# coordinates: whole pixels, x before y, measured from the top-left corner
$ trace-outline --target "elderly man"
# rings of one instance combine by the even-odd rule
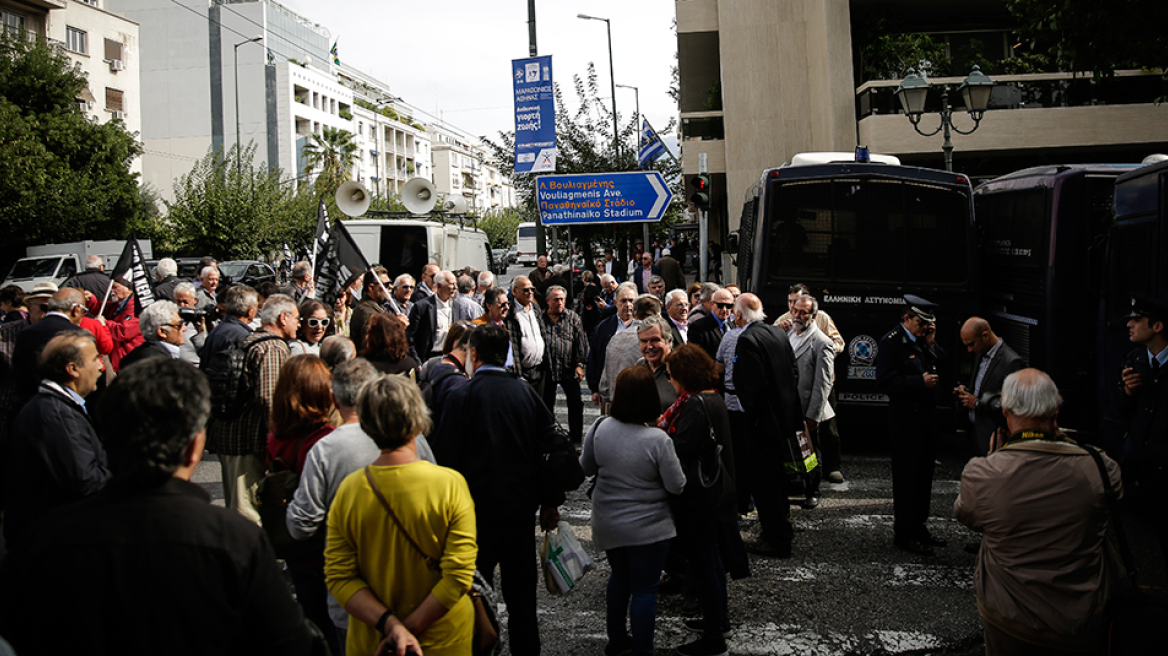
[[[158,263],[155,270],[157,282],[154,287],[153,292],[156,299],[173,301],[173,288],[182,280],[177,276],[178,270],[177,262],[171,258],[162,258]]]
[[[792,328],[794,317],[793,311],[795,301],[804,296],[811,296],[810,288],[806,284],[798,283],[790,287],[787,298],[788,311],[775,320],[774,324],[788,332]],[[846,343],[829,314],[825,311],[819,310],[816,315],[816,325],[822,333],[832,340],[835,354],[838,355],[844,351]]]
[[[179,315],[177,305],[169,301],[158,301],[145,308],[139,319],[139,326],[145,341],[121,359],[122,369],[144,360],[155,358],[181,358],[181,346],[185,343],[184,334],[185,324]]]
[[[481,306],[485,308],[485,294],[488,289],[494,287],[495,283],[495,275],[489,271],[483,271],[478,274],[476,288],[473,295],[473,300]]]
[[[215,309],[218,303],[217,294],[220,283],[220,272],[216,266],[212,265],[203,267],[198,278],[199,284],[197,291],[197,302],[195,307],[201,310]]]
[[[319,356],[331,370],[343,363],[356,358],[356,349],[354,344],[351,339],[343,335],[332,335],[327,337],[322,341]]]
[[[971,428],[971,439],[976,454],[983,457],[988,454],[990,440],[997,427],[999,417],[995,417],[995,411],[983,400],[1000,393],[1006,376],[1027,366],[1025,361],[999,337],[994,333],[988,321],[979,317],[970,317],[961,328],[960,337],[968,352],[974,354],[974,361],[968,387],[960,385],[952,391],[959,401],[967,410]]]
[[[388,272],[384,267],[377,266],[371,269],[364,274],[360,301],[354,306],[350,322],[350,336],[359,352],[363,346],[363,340],[369,321],[372,316],[386,312],[386,304],[389,299],[387,294],[390,283]],[[399,282],[403,277],[399,276]]]
[[[664,360],[672,350],[673,338],[668,329],[668,320],[658,314],[646,317],[637,328],[637,335],[641,356],[635,365],[646,367],[653,375],[658,390],[661,412],[664,413],[677,399],[678,395],[670,380]]]
[[[650,316],[659,316],[661,311],[661,303],[655,296],[648,294],[641,294],[633,304],[633,321],[623,330],[614,335],[607,344],[601,377],[598,386],[600,395],[603,402],[602,413],[613,401],[613,394],[617,377],[625,368],[635,365],[642,356],[637,331],[627,328],[638,327]]]
[[[666,294],[665,315],[668,319],[668,328],[672,336],[672,343],[679,346],[688,342],[688,317],[690,305],[685,291],[681,289],[675,289]]]
[[[234,285],[225,293],[224,302],[225,317],[207,336],[200,354],[200,368],[204,370],[215,355],[229,346],[242,340],[252,333],[250,324],[258,313],[258,295],[255,290],[246,285]]]
[[[975,457],[965,466],[954,514],[960,522],[984,535],[974,575],[975,591],[983,620],[987,656],[1011,654],[1106,654],[1108,603],[1124,583],[1123,568],[1107,535],[1111,518],[1108,488],[1118,495],[1123,493],[1119,465],[1090,446],[1080,446],[1058,430],[1059,393],[1052,379],[1038,369],[1025,369],[1008,375],[1003,385],[1001,404],[1010,435],[997,431],[988,457]]]
[[[409,322],[409,314],[413,307],[412,296],[416,286],[414,278],[408,274],[401,274],[394,279],[393,286],[388,299],[384,304],[387,310],[392,313],[408,328]]]
[[[611,275],[609,276],[617,277],[620,271],[618,266],[614,259],[614,251],[610,248],[605,248],[602,260],[598,260],[597,273]]]
[[[65,288],[54,293],[47,303],[47,312],[43,318],[17,335],[13,351],[12,362],[15,379],[15,392],[18,406],[22,404],[36,394],[41,378],[37,364],[41,352],[47,343],[62,332],[82,330],[79,326],[86,313],[85,300],[82,290],[73,288]]]
[[[822,454],[824,450],[820,442],[820,426],[834,417],[835,413],[829,401],[830,394],[834,381],[834,343],[818,326],[817,317],[819,310],[817,301],[811,295],[803,295],[796,300],[791,309],[792,321],[788,336],[796,361],[799,397],[806,434],[817,452]],[[819,485],[822,472],[825,468],[821,465],[810,473],[806,490],[804,506],[808,510],[817,507],[819,502]],[[838,470],[833,470],[833,474],[839,474]]]
[[[218,455],[221,463],[225,505],[259,524],[260,518],[256,505],[256,488],[266,469],[264,461],[272,402],[280,370],[290,355],[287,340],[295,339],[299,325],[299,312],[294,301],[288,296],[277,294],[268,297],[259,314],[261,328],[245,337],[242,342],[252,398],[244,400],[242,409],[238,416],[213,416],[207,430],[210,446]]]
[[[492,324],[503,326],[510,307],[506,289],[493,287],[486,290],[484,297],[484,304],[485,312],[471,322],[477,326]]]
[[[552,271],[549,267],[549,259],[545,256],[541,255],[537,260],[537,266],[528,274],[528,278],[532,283],[536,285],[537,290],[541,295],[543,292],[545,281],[553,275]]]
[[[580,383],[585,377],[585,367],[589,355],[587,338],[580,315],[566,307],[567,293],[563,286],[548,286],[546,293],[547,309],[542,318],[543,326],[546,337],[549,379],[544,389],[542,398],[549,409],[555,409],[556,385],[563,389],[568,409],[570,438],[576,443],[583,443],[583,403]]]
[[[600,381],[603,374],[608,344],[616,334],[634,326],[633,307],[637,295],[635,285],[630,282],[625,282],[616,287],[612,308],[616,313],[602,320],[597,326],[592,335],[590,347],[590,355],[587,366],[586,376],[593,403],[600,406],[603,398],[600,392]]]
[[[206,316],[202,316],[195,320],[184,320],[183,343],[180,347],[180,357],[196,366],[200,364],[199,352],[204,344],[207,336],[207,321]],[[181,318],[184,310],[195,310],[197,303],[197,290],[192,283],[184,281],[175,287],[175,304],[178,306]]]
[[[442,355],[441,350],[450,327],[458,321],[471,321],[479,316],[481,310],[470,300],[456,298],[456,279],[453,273],[446,271],[441,271],[433,276],[434,294],[416,302],[410,312],[409,325],[407,330],[411,356],[418,362],[424,362],[433,357]]]
[[[0,576],[0,633],[24,654],[45,651],[46,639],[54,642],[49,651],[106,654],[152,654],[162,652],[178,654],[258,654],[307,656],[314,652],[312,635],[261,529],[227,510],[212,505],[210,494],[190,480],[204,452],[204,427],[210,408],[208,385],[199,372],[185,362],[167,359],[147,361],[123,370],[103,397],[98,420],[113,476],[107,491],[61,509],[29,530],[5,561]],[[77,606],[89,609],[70,619],[71,630],[63,633],[53,609],[66,589]],[[110,611],[135,608],[133,630],[118,629]],[[82,413],[78,423],[89,426]]]
[[[734,320],[739,329],[725,339],[723,347],[729,342],[731,357],[722,359],[727,379],[726,402],[730,414],[736,464],[736,487],[741,501],[743,493],[753,495],[761,528],[758,542],[748,544],[750,550],[761,555],[783,558],[790,557],[794,534],[790,519],[790,505],[783,476],[777,474],[797,456],[796,435],[803,427],[796,378],[795,358],[788,338],[782,330],[766,323],[761,301],[755,295],[746,293],[735,301]]]
[[[709,314],[691,322],[687,334],[689,341],[705,350],[712,359],[716,359],[720,344],[725,334],[735,327],[730,318],[735,300],[729,290],[718,288],[711,293]],[[706,291],[703,287],[703,297]]]
[[[651,278],[655,276],[660,276],[661,272],[660,268],[653,263],[654,259],[652,253],[645,252],[640,255],[640,266],[635,269],[631,274],[632,280],[636,285],[638,293],[651,293],[650,286]]]
[[[86,258],[85,271],[75,276],[66,282],[62,287],[79,288],[99,297],[104,297],[109,285],[110,277],[104,271],[104,261],[102,257],[97,255],[91,255]]]
[[[281,289],[280,293],[284,294],[292,298],[298,305],[305,299],[313,298],[314,292],[312,265],[306,261],[296,262],[293,267],[291,282]]]
[[[660,275],[650,277],[648,289],[648,293],[656,297],[664,303],[665,281]]]
[[[423,267],[418,283],[411,300],[416,303],[434,294],[434,277],[441,269],[437,264],[429,263]]]
[[[506,327],[510,335],[512,346],[511,352],[516,370],[532,387],[542,400],[548,376],[548,359],[546,355],[546,329],[541,318],[542,312],[535,301],[536,285],[529,279],[520,275],[513,280],[512,287],[514,306],[506,320]]]
[[[102,488],[109,476],[106,454],[89,418],[85,398],[96,390],[102,364],[93,336],[85,330],[62,332],[51,339],[40,354],[39,363],[43,378],[36,393],[20,411],[13,422],[5,465],[4,488],[6,507],[4,534],[10,549],[14,546],[32,523],[50,510],[94,493]]]
[[[891,449],[894,509],[894,546],[921,555],[934,555],[934,547],[946,547],[946,540],[932,536],[927,527],[939,431],[936,414],[939,371],[944,365],[945,352],[935,341],[936,305],[914,295],[906,295],[900,324],[880,340],[876,361],[876,380],[878,389],[889,396],[888,414]]]

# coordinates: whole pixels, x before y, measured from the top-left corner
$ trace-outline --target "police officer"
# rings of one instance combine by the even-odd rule
[[[1163,521],[1161,514],[1168,503],[1168,374],[1168,303],[1142,294],[1133,294],[1132,310],[1128,316],[1129,341],[1140,345],[1127,356],[1121,378],[1117,402],[1118,414],[1129,426],[1122,453],[1125,497],[1132,502],[1136,523],[1147,527],[1157,535],[1166,563],[1168,563],[1168,522]]]
[[[935,304],[915,295],[906,295],[900,324],[880,340],[876,361],[877,386],[890,397],[889,414],[894,504],[894,544],[899,548],[922,555],[934,555],[933,548],[945,546],[947,541],[931,536],[926,526],[929,510],[938,436],[936,412],[939,371],[946,354],[935,342]]]

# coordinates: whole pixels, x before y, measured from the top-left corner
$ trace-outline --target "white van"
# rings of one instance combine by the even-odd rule
[[[469,266],[480,271],[490,270],[488,263],[489,242],[485,233],[475,228],[429,221],[405,219],[355,219],[344,221],[344,225],[370,264],[379,264],[387,269],[392,279],[401,273],[409,273],[417,279],[426,263],[437,263],[443,270],[456,270]]]
[[[27,246],[26,256],[17,261],[2,284],[16,284],[28,293],[37,283],[50,282],[60,286],[75,275],[85,270],[85,263],[88,257],[96,255],[102,257],[107,272],[112,271],[124,248],[126,242],[122,240],[108,240],[101,241],[89,240],[69,243]],[[150,240],[140,239],[138,243],[144,258],[149,260],[152,256],[152,246]]]
[[[537,264],[538,257],[537,248],[536,223],[532,222],[525,222],[519,224],[517,231],[517,252],[516,263],[520,265],[529,265],[533,266]]]

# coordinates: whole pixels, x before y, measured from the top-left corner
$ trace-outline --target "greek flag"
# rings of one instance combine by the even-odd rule
[[[665,154],[666,150],[665,146],[661,140],[645,118],[643,120],[638,157],[638,168],[645,169],[652,165],[661,155]]]

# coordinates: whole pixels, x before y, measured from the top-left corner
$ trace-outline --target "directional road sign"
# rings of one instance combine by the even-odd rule
[[[672,197],[662,175],[654,170],[633,172],[542,176],[537,179],[537,198],[542,222],[546,225],[559,225],[634,222],[655,222],[661,219]]]

